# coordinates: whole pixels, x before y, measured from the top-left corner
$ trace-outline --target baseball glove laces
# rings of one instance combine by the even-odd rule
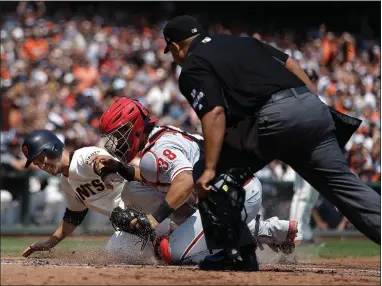
[[[149,241],[153,243],[155,238],[155,231],[152,227],[148,219],[146,214],[139,208],[133,205],[128,205],[125,210],[120,207],[114,208],[111,214],[110,219],[111,223],[113,227],[116,231],[123,231],[134,235],[142,239],[135,244],[142,243],[141,250],[145,248],[148,242]],[[138,219],[138,225],[131,227],[130,224],[134,219]]]

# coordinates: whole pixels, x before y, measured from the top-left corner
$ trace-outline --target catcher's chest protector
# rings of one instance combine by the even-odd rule
[[[150,151],[147,151],[141,159],[140,164],[141,175],[143,176],[146,181],[158,183],[158,171],[159,165],[157,161],[157,159],[154,153]]]
[[[200,157],[200,139],[182,131],[165,126],[163,127],[156,127],[150,135],[148,143],[145,148],[141,153],[140,167],[141,175],[145,181],[147,183],[158,190],[158,191],[166,193],[168,190],[174,177],[181,171],[187,170],[192,171],[193,165]]]

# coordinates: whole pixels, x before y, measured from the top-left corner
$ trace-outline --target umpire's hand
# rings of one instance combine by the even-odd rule
[[[201,177],[197,180],[196,185],[196,187],[197,193],[199,197],[203,197],[211,190],[211,186],[210,184],[215,177],[215,170],[206,169],[203,173]]]

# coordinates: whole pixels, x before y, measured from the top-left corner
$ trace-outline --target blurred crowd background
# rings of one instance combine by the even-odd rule
[[[165,43],[161,35],[166,19],[181,13],[187,13],[186,8],[172,2],[166,2],[125,7],[123,2],[90,4],[57,4],[53,2],[2,2],[1,29],[1,86],[2,102],[1,165],[2,171],[24,172],[24,160],[20,147],[23,137],[33,130],[43,128],[54,131],[70,150],[93,145],[103,147],[103,140],[99,137],[98,124],[102,112],[117,98],[123,96],[139,100],[156,116],[161,118],[159,124],[168,124],[180,127],[189,132],[201,133],[200,122],[178,90],[177,79],[181,70],[172,61],[171,55],[163,55]],[[373,28],[367,13],[358,17],[357,31],[345,30],[346,23],[333,24],[334,14],[327,22],[299,23],[299,29],[282,29],[274,23],[267,23],[266,27],[243,20],[237,21],[224,14],[225,22],[206,13],[211,10],[206,9],[204,14],[200,11],[192,14],[198,17],[210,34],[223,33],[246,37],[255,37],[280,49],[298,61],[303,68],[308,70],[315,82],[320,98],[327,104],[346,114],[362,119],[363,123],[346,147],[346,155],[353,172],[366,182],[380,182],[380,108],[381,104],[380,31]],[[258,173],[260,179],[294,181],[295,171],[281,162],[275,161]],[[32,166],[27,172],[34,172],[35,180],[30,183],[32,192],[38,193],[48,186],[57,186],[55,179],[38,172]],[[275,192],[275,185],[265,184],[265,192]],[[260,7],[251,11],[264,14],[265,8]],[[356,20],[350,20],[347,25],[354,28]],[[18,192],[11,192],[14,201]]]

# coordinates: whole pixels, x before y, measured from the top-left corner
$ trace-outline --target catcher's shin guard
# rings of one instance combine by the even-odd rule
[[[169,238],[170,236],[174,231],[177,227],[177,225],[172,221],[170,221],[170,227],[169,231],[165,234],[159,235],[156,236],[153,242],[154,252],[155,255],[157,259],[163,261],[168,264],[177,264],[173,259],[171,253],[169,242]]]
[[[231,169],[227,172],[220,175],[213,181],[211,190],[206,197],[199,197],[198,209],[199,209],[207,246],[210,251],[213,249],[235,249],[241,246],[253,244],[253,238],[246,223],[241,218],[241,213],[244,208],[245,196],[245,191],[243,187],[244,183],[251,177],[250,170]],[[194,178],[201,173],[197,165],[194,168]]]
[[[171,254],[169,246],[169,240],[168,236],[160,236],[155,239],[153,244],[154,248],[154,251],[155,255],[159,260],[163,261],[168,264],[173,264],[173,260]]]

